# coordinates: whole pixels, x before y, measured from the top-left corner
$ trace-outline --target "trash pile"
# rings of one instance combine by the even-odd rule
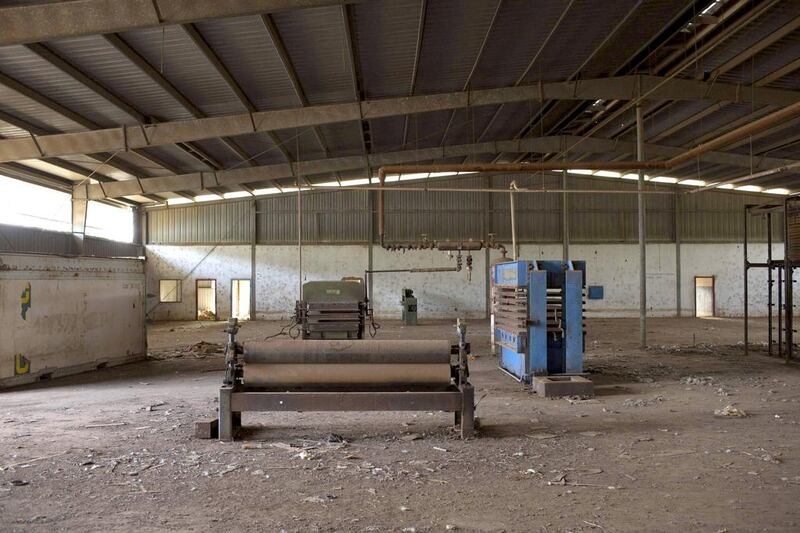
[[[198,359],[203,359],[210,356],[224,355],[225,345],[218,343],[213,343],[201,341],[193,344],[188,345],[181,349],[164,350],[156,351],[152,351],[147,354],[150,359],[162,360],[180,358],[190,355]]]

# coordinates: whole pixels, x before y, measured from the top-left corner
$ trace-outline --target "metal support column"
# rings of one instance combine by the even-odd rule
[[[675,248],[676,272],[675,276],[676,298],[676,316],[680,318],[682,315],[682,287],[681,264],[681,231],[682,211],[681,200],[682,196],[676,186],[674,200],[675,204],[674,208],[675,216],[674,220],[675,242]]]
[[[252,224],[251,247],[251,272],[250,295],[250,319],[253,320],[257,319],[257,314],[256,307],[257,303],[256,284],[256,260],[257,238],[257,202],[254,198],[251,205],[252,218],[251,219]]]
[[[298,232],[297,236],[298,240],[298,272],[299,276],[298,283],[298,300],[303,300],[303,267],[302,244],[302,208],[301,189],[300,178],[298,174],[296,182],[297,190],[297,226]]]
[[[83,198],[76,198],[73,193],[71,216],[73,240],[75,245],[74,253],[80,256],[84,254],[84,244],[88,205],[88,201]]]
[[[487,246],[485,249],[485,266],[484,279],[485,291],[484,295],[485,301],[485,319],[491,319],[491,288],[490,283],[491,255],[490,250]],[[483,193],[483,215],[482,234],[486,239],[491,231],[491,216],[490,212],[492,196],[492,193]],[[487,176],[485,180],[485,185],[487,189],[493,188],[493,181],[491,176]]]
[[[515,205],[515,193],[513,189],[515,185],[512,181],[512,188],[510,191],[510,206],[511,222],[512,244],[512,258],[514,261],[518,261],[517,242],[516,234]]]
[[[768,301],[767,305],[768,317],[768,355],[772,356],[773,348],[773,282],[772,247],[772,221],[771,212],[768,212],[766,216],[767,224],[767,262],[768,284]]]
[[[748,256],[748,221],[749,207],[745,206],[744,210],[743,225],[743,231],[744,237],[743,241],[744,283],[743,288],[744,304],[743,308],[744,328],[744,354],[748,355],[749,350],[748,305],[749,307],[748,296],[748,271],[749,267]]]
[[[777,328],[778,357],[783,356],[783,285],[782,281],[783,275],[783,266],[779,263],[777,271],[777,320],[778,318]]]
[[[367,194],[367,207],[369,219],[368,232],[368,270],[372,271],[374,267],[373,249],[374,245],[374,222],[375,218],[374,209],[374,199],[375,191],[368,191]],[[365,273],[365,283],[367,283],[367,296],[370,308],[374,309],[375,308],[373,300],[373,288]]]
[[[646,308],[647,304],[646,295],[646,242],[645,207],[643,190],[644,188],[644,170],[640,169],[638,173],[638,226],[640,265],[639,279],[640,289],[640,345],[643,350],[647,345],[646,322]],[[643,115],[640,102],[636,107],[637,143],[637,161],[645,161],[644,146]]]
[[[566,168],[562,170],[562,188],[564,191],[562,194],[562,259],[564,262],[569,261],[569,241],[570,237],[569,232],[569,197],[567,191],[568,186],[567,181],[567,172]],[[566,153],[565,155],[565,162],[566,160]]]
[[[793,347],[793,263],[790,257],[789,248],[789,233],[788,229],[789,211],[785,200],[784,209],[784,229],[783,233],[784,239],[784,270],[785,296],[784,300],[785,312],[785,361],[788,362],[792,359]]]

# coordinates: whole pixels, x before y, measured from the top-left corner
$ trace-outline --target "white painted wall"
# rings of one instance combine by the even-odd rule
[[[218,318],[225,319],[231,315],[231,279],[251,279],[251,250],[249,246],[154,246],[146,248],[147,278],[147,309],[149,318],[155,320],[194,320],[196,316],[196,279],[215,279],[217,283],[217,310]],[[181,301],[176,303],[158,303],[159,279],[182,279]]]
[[[483,318],[485,314],[486,284],[485,265],[485,251],[481,251],[473,255],[473,269],[470,281],[466,271],[466,258],[462,256],[464,268],[459,272],[409,273],[376,273],[373,277],[373,307],[377,317],[401,318],[401,292],[403,288],[413,289],[418,302],[418,317],[420,321],[426,318]],[[445,252],[429,251],[389,252],[376,245],[373,250],[373,270],[423,268],[456,267],[456,257],[449,258]]]
[[[0,320],[2,335],[0,346],[0,388],[34,381],[42,375],[56,376],[93,369],[102,364],[112,365],[144,358],[146,353],[144,310],[144,266],[142,261],[124,259],[66,258],[53,256],[0,254]],[[27,372],[20,373],[16,370],[15,357],[19,353],[31,363]],[[31,290],[30,307],[23,316],[21,295],[29,283]]]
[[[147,265],[148,293],[156,297],[158,278],[183,277],[183,301],[179,304],[159,304],[149,313],[152,319],[193,319],[195,310],[195,278],[217,279],[219,319],[230,316],[230,285],[233,278],[250,279],[250,246],[190,246],[147,246]],[[468,281],[466,272],[402,274],[375,274],[373,288],[373,306],[378,318],[400,318],[400,289],[413,288],[419,300],[420,318],[483,318],[486,305],[485,251],[473,255],[472,281]],[[604,300],[587,300],[588,317],[638,317],[639,279],[638,244],[572,244],[570,256],[587,261],[587,284],[604,286]],[[694,276],[716,276],[716,312],[720,316],[741,316],[743,309],[742,249],[740,244],[682,244],[681,249],[681,293],[683,314],[690,317],[694,311]],[[291,315],[299,291],[297,247],[260,245],[257,249],[257,317],[261,319],[284,319]],[[369,263],[369,249],[365,245],[329,246],[314,245],[303,248],[303,281],[337,279],[346,276],[362,276]],[[647,251],[648,311],[651,316],[674,316],[676,312],[676,249],[674,244],[648,244]],[[455,259],[448,259],[446,254],[431,251],[389,252],[373,246],[373,269],[398,269],[455,266]],[[749,285],[751,315],[766,315],[766,271],[751,270]],[[520,257],[527,259],[561,259],[562,247],[557,244],[535,245],[520,245]],[[766,259],[766,244],[750,245],[751,262]],[[775,244],[775,258],[782,256],[781,244]],[[150,298],[148,310],[158,298]],[[492,250],[491,260],[501,255]]]

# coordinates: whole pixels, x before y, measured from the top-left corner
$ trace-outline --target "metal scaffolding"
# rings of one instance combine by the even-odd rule
[[[750,269],[767,268],[768,354],[782,357],[788,362],[792,360],[794,351],[793,306],[793,291],[794,269],[800,266],[800,196],[793,195],[785,198],[784,203],[749,204],[744,207],[743,227],[744,235],[743,247],[744,267],[744,347],[745,355],[749,354],[749,311],[748,276]],[[752,216],[760,216],[766,220],[767,228],[766,233],[767,257],[765,262],[751,262],[748,253],[748,221]],[[773,258],[773,214],[783,214],[783,237],[784,257],[779,259]],[[777,294],[777,305],[774,301],[773,292]],[[777,316],[777,329],[773,324]],[[772,290],[777,281],[777,291]]]

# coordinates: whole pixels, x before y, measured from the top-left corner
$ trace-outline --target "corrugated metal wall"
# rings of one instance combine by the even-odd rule
[[[301,195],[302,209],[303,241],[311,243],[348,243],[369,242],[369,196],[367,191],[336,191],[334,192],[314,192]],[[293,194],[257,199],[257,242],[263,244],[297,243],[297,196]]]
[[[290,194],[255,199],[256,223],[253,228],[253,200],[239,200],[212,204],[157,208],[147,211],[147,244],[239,244],[252,242],[254,229],[259,244],[291,244],[297,241],[296,195]],[[500,241],[510,241],[509,193],[412,191],[400,193],[386,192],[386,238],[391,241],[413,241],[424,234],[431,239],[481,239],[493,232]],[[671,242],[675,240],[677,221],[682,242],[742,242],[743,212],[745,204],[782,203],[782,198],[722,191],[685,194],[689,189],[682,187],[678,189],[647,183],[647,189],[668,192],[646,196],[648,242]],[[602,190],[637,190],[635,180],[601,180],[596,178],[570,176],[568,188],[597,190],[599,194],[572,194],[569,198],[570,222],[570,241],[576,243],[630,243],[638,241],[637,198],[636,194],[601,194]],[[313,192],[302,194],[304,243],[365,243],[377,239],[376,192],[360,191]],[[562,194],[544,192],[540,194],[520,193],[516,198],[518,237],[520,243],[556,243],[562,240],[561,214]],[[406,182],[408,186],[468,188],[492,188],[507,192],[511,180],[516,180],[519,186],[530,189],[561,189],[561,178],[558,174],[481,177]],[[749,238],[754,242],[766,240],[766,221],[760,217],[750,217]],[[773,237],[776,242],[782,240],[782,216],[776,213],[773,217]],[[676,217],[676,201],[680,204]]]
[[[26,253],[47,254],[65,256],[75,256],[80,255],[98,257],[140,257],[144,255],[141,245],[133,243],[125,243],[93,237],[84,237],[82,253],[79,240],[70,233],[51,231],[34,228],[0,224],[0,252],[13,253]]]
[[[147,232],[148,244],[206,244],[219,243],[238,244],[251,242],[253,229],[251,203],[238,201],[175,207],[148,211]]]

